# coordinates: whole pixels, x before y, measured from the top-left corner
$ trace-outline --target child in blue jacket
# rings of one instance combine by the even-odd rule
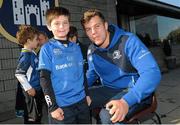
[[[40,76],[38,70],[37,71],[38,65],[38,59],[37,55],[34,50],[38,47],[39,39],[38,40],[39,31],[33,27],[24,25],[23,25],[19,27],[19,30],[16,35],[18,41],[23,47],[20,55],[19,60],[15,73],[16,78],[17,78],[21,85],[23,90],[23,92],[25,99],[24,119],[24,123],[27,124],[39,124],[41,121],[42,105],[43,99],[43,95],[42,90],[40,84]]]
[[[43,89],[44,95],[49,108],[50,120],[49,122],[52,124],[58,123],[59,124],[81,124],[90,123],[89,109],[87,104],[85,88],[86,81],[84,76],[83,65],[83,59],[80,48],[76,43],[70,42],[67,39],[67,35],[69,31],[69,25],[70,15],[68,10],[62,7],[55,7],[47,10],[46,15],[47,26],[49,30],[53,33],[54,37],[47,42],[47,43],[43,45],[40,51],[39,62],[40,77],[40,82]]]

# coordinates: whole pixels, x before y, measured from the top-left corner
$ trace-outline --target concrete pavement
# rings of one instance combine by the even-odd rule
[[[178,69],[169,70],[169,71],[170,72],[163,74],[162,79],[160,85],[157,90],[157,94],[158,105],[157,112],[161,117],[162,124],[180,124],[180,68],[176,68]],[[17,118],[14,116],[15,117],[8,120],[0,122],[0,124],[19,124],[23,123],[23,119],[21,118]],[[148,123],[151,124],[151,121],[147,121],[144,123]],[[45,119],[46,121],[46,118]]]
[[[167,73],[163,74],[163,76],[160,85],[157,90],[158,107],[157,111],[161,116],[162,123],[167,124],[180,124],[180,68],[176,68],[178,69],[171,70]]]

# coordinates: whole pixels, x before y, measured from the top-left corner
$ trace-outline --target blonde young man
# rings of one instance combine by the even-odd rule
[[[93,44],[89,46],[88,55],[88,62],[89,68],[87,74],[88,85],[92,86],[95,81],[99,76],[102,84],[101,86],[90,89],[91,104],[91,108],[102,107],[106,106],[106,109],[102,108],[100,114],[101,122],[104,124],[115,123],[122,122],[125,118],[127,118],[139,109],[144,107],[151,103],[151,95],[155,90],[160,82],[161,74],[158,66],[154,58],[151,53],[139,39],[133,33],[127,32],[115,25],[108,25],[104,17],[100,11],[91,9],[84,12],[81,23],[87,35]]]

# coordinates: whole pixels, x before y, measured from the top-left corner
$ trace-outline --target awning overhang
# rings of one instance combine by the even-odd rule
[[[130,16],[138,16],[150,14],[154,14],[170,17],[180,19],[180,7],[178,7],[168,4],[155,0],[154,1],[146,0],[117,0],[117,7],[118,13],[127,14]]]

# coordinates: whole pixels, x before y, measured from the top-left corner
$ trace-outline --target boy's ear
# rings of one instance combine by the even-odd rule
[[[31,39],[27,39],[27,43],[31,43]]]
[[[51,26],[47,25],[48,30],[51,31]]]

